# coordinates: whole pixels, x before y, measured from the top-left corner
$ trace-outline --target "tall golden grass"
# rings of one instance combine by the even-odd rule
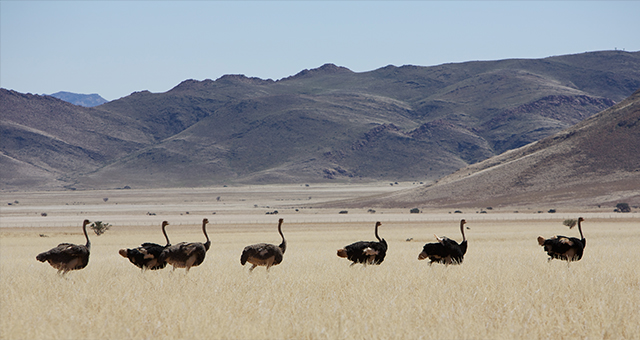
[[[336,257],[335,250],[357,240],[373,240],[373,223],[325,224],[296,225],[284,223],[283,230],[289,244],[283,263],[266,272],[264,268],[257,268],[251,273],[240,265],[239,258],[244,246],[259,242],[280,243],[275,223],[267,225],[208,226],[212,245],[203,264],[186,274],[183,269],[142,272],[116,253],[119,248],[136,246],[147,241],[164,243],[159,228],[120,228],[116,226],[100,237],[92,236],[92,252],[88,267],[61,277],[49,265],[36,262],[35,255],[62,242],[85,243],[79,228],[63,229],[48,233],[50,237],[38,237],[39,230],[17,229],[2,231],[0,242],[0,339],[409,339],[640,339],[640,229],[637,220],[587,220],[583,226],[588,243],[583,260],[570,264],[555,260],[550,263],[536,240],[537,235],[572,234],[559,221],[499,222],[467,220],[469,247],[464,263],[459,266],[430,265],[416,259],[425,242],[433,242],[433,233],[461,240],[456,222],[418,223],[384,223],[379,232],[389,243],[388,258],[379,266],[349,266],[349,261]],[[204,241],[196,222],[192,225],[170,230],[171,242]]]

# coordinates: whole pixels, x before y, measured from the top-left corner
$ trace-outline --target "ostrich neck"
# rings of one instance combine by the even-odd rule
[[[466,240],[466,238],[464,232],[464,224],[462,221],[460,224],[460,230],[463,237],[463,241],[461,242],[465,242]]]
[[[279,246],[284,254],[285,250],[286,252],[286,241],[282,232],[281,228],[282,222],[279,222],[278,229],[278,231],[282,239],[282,243]]]
[[[170,244],[170,242],[168,236],[166,232],[166,225],[163,224],[162,227],[162,231],[165,237],[166,241],[166,245],[169,246]]]
[[[83,223],[83,232],[87,242],[86,241],[86,246],[89,250],[91,246],[91,243],[88,236],[86,229],[87,223],[85,223],[87,222]]]
[[[207,223],[203,222],[202,229],[206,239],[206,243],[204,244],[206,249],[208,250],[211,243],[206,230],[206,224]]]
[[[581,222],[582,221],[578,220],[578,227],[581,238],[581,239],[585,239],[584,238],[581,227]]]
[[[378,230],[379,224],[376,224],[375,229],[375,236],[379,242],[382,242],[381,238],[379,237]]]

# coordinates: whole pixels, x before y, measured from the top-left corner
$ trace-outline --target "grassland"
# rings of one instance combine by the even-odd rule
[[[232,220],[232,214],[207,215],[212,246],[204,263],[187,274],[181,269],[142,272],[116,253],[119,248],[136,246],[143,242],[164,242],[158,224],[116,225],[100,238],[92,234],[92,253],[88,267],[61,277],[49,265],[36,262],[35,255],[62,242],[85,243],[77,222],[55,227],[13,227],[5,225],[0,229],[0,339],[436,339],[640,339],[640,232],[638,215],[625,218],[602,218],[586,212],[583,227],[588,243],[583,260],[570,265],[557,261],[547,262],[547,257],[535,241],[538,235],[550,236],[559,233],[574,235],[577,231],[567,231],[559,215],[533,219],[533,215],[461,214],[435,219],[421,213],[423,221],[407,220],[406,215],[376,212],[360,221],[350,221],[345,214],[327,222],[302,222],[307,217],[285,212],[277,216],[247,215],[222,224],[223,219]],[[445,267],[416,260],[425,242],[432,242],[434,233],[460,240],[456,221],[461,217],[467,218],[469,249],[462,265]],[[390,245],[386,261],[379,266],[349,266],[349,262],[336,256],[335,251],[350,242],[373,239],[373,221],[384,219],[380,232]],[[285,219],[283,230],[289,244],[283,263],[267,271],[259,267],[252,273],[238,263],[243,246],[259,242],[279,243],[276,227],[279,216]],[[167,228],[172,241],[204,241],[198,225],[203,215],[189,214],[189,223],[178,223]]]

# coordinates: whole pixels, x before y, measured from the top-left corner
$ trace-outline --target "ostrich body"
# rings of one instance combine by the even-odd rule
[[[266,266],[267,271],[272,266],[280,264],[283,260],[283,256],[286,250],[286,241],[282,232],[281,227],[283,220],[281,217],[278,224],[278,231],[282,239],[282,243],[277,246],[273,244],[262,243],[246,246],[243,250],[240,261],[241,265],[245,265],[247,262],[253,264],[249,271],[253,271],[258,266]]]
[[[198,242],[190,243],[183,242],[164,248],[159,259],[160,260],[172,265],[174,270],[177,268],[186,268],[187,273],[190,268],[202,264],[209,249],[211,243],[206,231],[206,226],[209,222],[208,219],[204,218],[202,224],[202,230],[206,239],[205,243]]]
[[[569,237],[558,235],[552,237],[548,239],[544,239],[541,235],[537,238],[539,245],[543,246],[549,257],[548,261],[555,259],[571,262],[580,260],[582,258],[584,249],[586,246],[586,240],[583,235],[581,228],[581,222],[585,220],[580,216],[577,223],[581,238]]]
[[[375,236],[378,240],[378,242],[372,241],[359,241],[346,246],[344,248],[337,250],[337,256],[348,259],[348,260],[352,261],[351,266],[357,263],[361,263],[365,265],[369,264],[380,265],[384,260],[388,247],[387,242],[379,237],[378,232],[378,228],[381,224],[380,222],[376,222],[375,227]]]
[[[460,222],[460,229],[463,239],[463,240],[459,245],[457,242],[446,237],[439,238],[436,234],[437,243],[428,243],[424,245],[423,251],[419,254],[418,259],[421,260],[428,258],[430,259],[429,266],[433,263],[441,263],[446,265],[453,264],[462,264],[467,248],[467,241],[464,232],[464,225],[466,224],[466,220],[462,219]]]
[[[119,254],[124,257],[129,259],[130,262],[144,271],[148,269],[153,270],[162,269],[166,267],[167,262],[164,260],[160,260],[161,254],[165,248],[170,247],[170,242],[166,232],[165,227],[170,224],[166,221],[162,221],[162,231],[166,240],[166,245],[164,246],[154,243],[144,243],[139,247],[131,249],[120,249]]]
[[[67,243],[62,243],[50,250],[37,255],[36,259],[41,262],[47,262],[54,268],[58,270],[58,274],[62,273],[63,275],[72,270],[77,270],[85,268],[89,261],[90,250],[91,244],[85,227],[91,222],[88,220],[84,220],[83,225],[83,232],[86,239],[86,245],[79,245]]]

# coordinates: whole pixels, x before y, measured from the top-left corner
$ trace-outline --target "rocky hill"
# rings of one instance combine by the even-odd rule
[[[0,90],[2,140],[0,144],[1,190],[19,190],[43,188],[91,188],[203,186],[224,184],[339,181],[433,181],[464,167],[557,133],[623,100],[640,87],[640,52],[607,51],[537,59],[519,59],[448,64],[431,67],[409,66],[388,66],[368,72],[357,73],[331,63],[276,81],[229,74],[216,80],[186,80],[165,93],[138,92],[93,108],[78,107],[50,97],[27,95],[5,90]]]
[[[574,126],[554,135],[469,166],[441,179],[435,184],[386,196],[346,203],[341,201],[340,206],[355,206],[420,207],[424,208],[445,207],[461,207],[536,206],[552,204],[563,206],[596,206],[603,205],[612,207],[621,202],[640,206],[640,117],[640,90],[626,100]]]

